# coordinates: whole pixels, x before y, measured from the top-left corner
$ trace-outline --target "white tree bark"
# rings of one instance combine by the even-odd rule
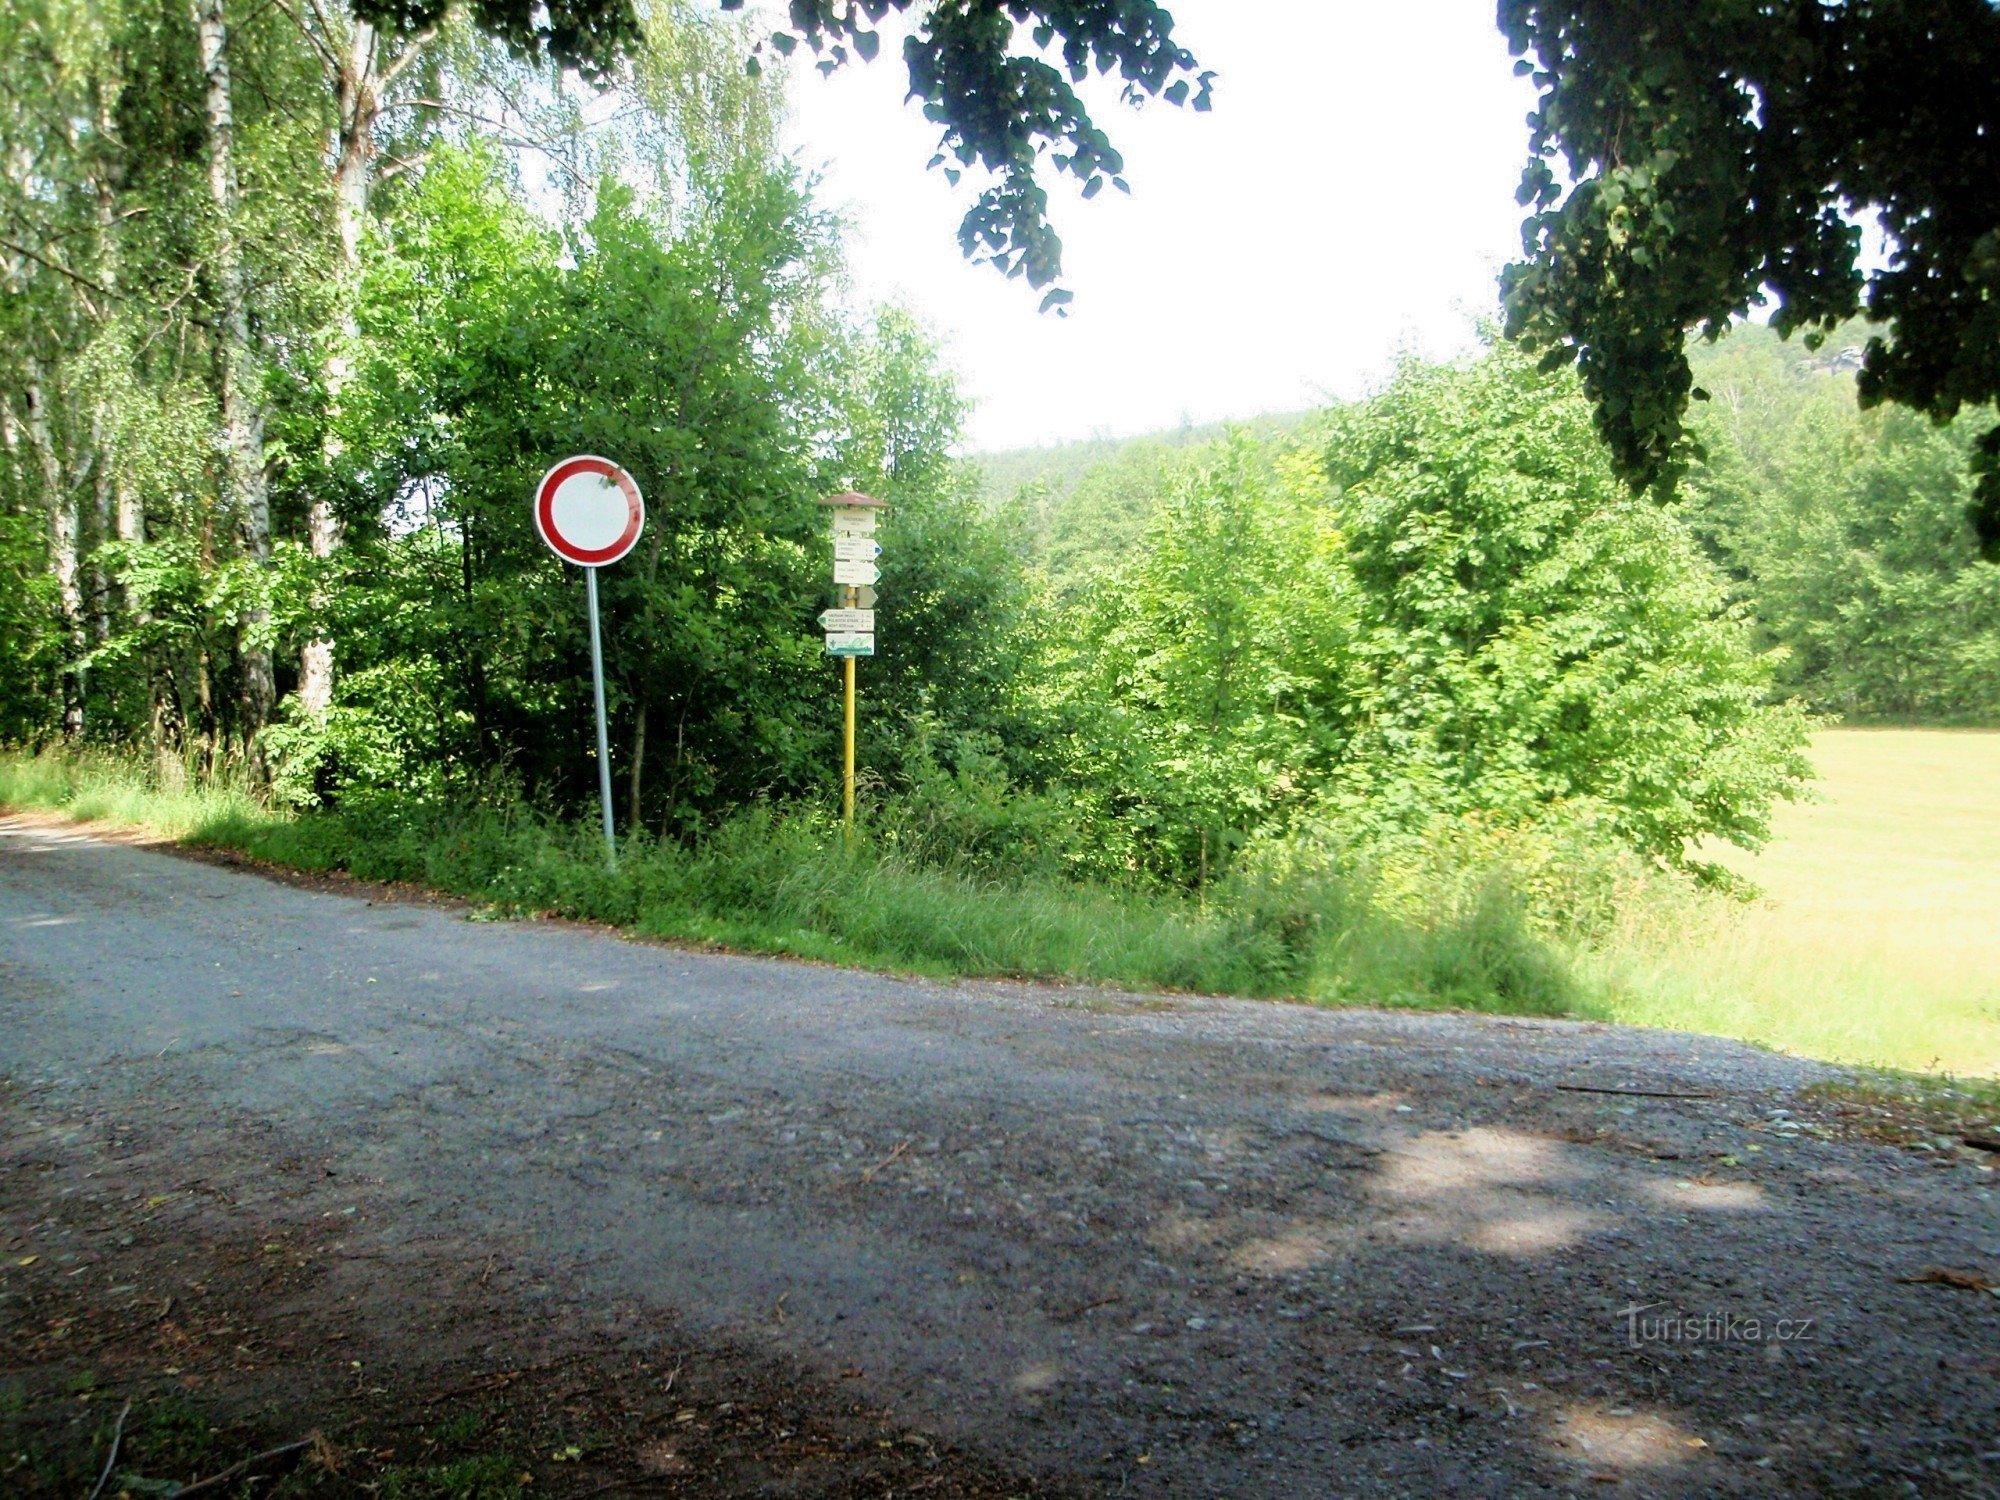
[[[49,416],[45,375],[39,357],[30,353],[26,359],[26,429],[41,470],[47,505],[50,567],[57,583],[66,659],[62,670],[63,732],[71,740],[80,737],[84,728],[84,674],[80,662],[87,648],[78,551],[79,516],[73,487],[66,483]]]
[[[239,532],[244,550],[261,573],[270,569],[271,545],[264,434],[265,418],[256,389],[256,359],[249,326],[246,274],[235,230],[240,192],[235,156],[233,99],[224,0],[192,0],[199,54],[206,85],[210,196],[216,222],[213,281],[216,304],[216,360],[224,465],[224,503]],[[271,653],[264,639],[269,620],[268,606],[259,598],[246,609],[242,623],[240,705],[244,736],[255,767],[258,761],[253,738],[268,720],[275,695]]]
[[[352,283],[359,273],[360,251],[375,160],[375,127],[381,108],[380,35],[372,23],[356,18],[340,55],[336,82],[338,131],[335,142],[335,211],[346,281],[334,347],[329,353],[323,371],[330,416],[337,416],[340,400],[351,373],[350,354],[358,334],[354,311]],[[298,694],[301,707],[311,715],[323,715],[331,705],[336,652],[329,631],[317,630],[303,646]],[[312,557],[326,563],[338,553],[342,539],[340,521],[328,494],[314,496],[308,508],[308,541]],[[331,424],[324,444],[329,471],[339,462],[344,444]],[[324,598],[315,596],[315,617],[324,607]]]
[[[369,22],[355,18],[343,47],[326,49],[334,60],[338,129],[333,145],[335,212],[346,280],[335,343],[322,370],[330,417],[338,418],[341,397],[351,375],[350,355],[358,336],[353,302],[377,156],[376,130],[388,87],[417,56],[433,34],[429,29],[393,42]],[[301,707],[311,714],[323,714],[332,702],[336,650],[329,634],[320,629],[302,649],[299,697]],[[308,510],[308,538],[311,555],[320,562],[331,561],[342,545],[341,523],[328,495],[313,498]],[[330,424],[324,451],[331,472],[344,450],[335,425]],[[323,599],[315,599],[315,614],[325,605]]]

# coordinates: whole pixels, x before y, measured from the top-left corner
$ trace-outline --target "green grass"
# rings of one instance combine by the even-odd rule
[[[1621,1020],[1735,1035],[1791,1051],[1832,1060],[1984,1078],[2000,1077],[2000,731],[1835,728],[1814,736],[1813,755],[1821,776],[1819,801],[1781,809],[1772,845],[1755,857],[1724,851],[1728,863],[1762,887],[1763,900],[1653,932],[1640,927],[1593,962],[1610,1010]]]
[[[831,826],[806,814],[746,813],[696,847],[640,840],[626,846],[618,875],[607,872],[594,832],[515,811],[370,802],[299,818],[270,810],[229,778],[204,782],[172,766],[150,771],[107,757],[0,753],[0,803],[150,829],[167,838],[232,849],[285,866],[413,883],[468,897],[499,913],[540,913],[609,922],[665,939],[934,975],[1014,976],[1273,998],[1583,1016],[1729,1035],[1828,1060],[1980,1078],[2000,1077],[2000,731],[1828,730],[1815,739],[1821,800],[1781,811],[1773,844],[1756,858],[1723,855],[1766,892],[1757,902],[1639,896],[1614,935],[1587,947],[1536,936],[1504,880],[1465,881],[1417,915],[1389,916],[1363,886],[1326,875],[1223,889],[1205,905],[1167,893],[921,866],[883,854],[867,838],[850,848]]]
[[[555,824],[519,810],[368,799],[333,813],[287,816],[226,785],[205,790],[173,768],[153,772],[110,757],[0,753],[0,803],[141,827],[193,845],[233,849],[286,867],[416,884],[480,901],[503,913],[536,913],[607,922],[661,938],[920,973],[1043,978],[1206,993],[1561,1014],[1588,1007],[1560,955],[1534,935],[1505,884],[1481,886],[1420,919],[1386,915],[1358,888],[1321,873],[1291,882],[1244,883],[1203,902],[1156,889],[1085,886],[1050,876],[1001,877],[901,860],[865,836],[850,845],[833,826],[804,812],[747,811],[695,846],[641,839],[623,845],[619,871],[609,872],[593,828]]]

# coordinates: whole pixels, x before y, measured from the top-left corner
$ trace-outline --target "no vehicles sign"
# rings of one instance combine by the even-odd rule
[[[616,861],[597,575],[598,567],[621,560],[635,546],[644,524],[644,504],[637,483],[623,467],[598,455],[571,455],[552,466],[536,488],[530,509],[537,534],[560,557],[585,569],[601,817],[609,862],[615,869]]]
[[[544,543],[570,563],[593,568],[618,561],[636,544],[644,522],[644,506],[637,484],[626,470],[610,460],[593,455],[579,455],[564,459],[549,470],[537,488],[533,509],[534,526]]]

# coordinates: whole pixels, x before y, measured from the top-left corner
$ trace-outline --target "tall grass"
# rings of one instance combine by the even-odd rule
[[[1719,1031],[1822,1057],[1914,1069],[1939,1069],[1966,1077],[2000,1077],[2000,732],[1900,729],[1823,729],[1813,740],[1821,794],[1811,802],[1779,809],[1773,844],[1759,856],[1724,855],[1765,893],[1759,901],[1703,912],[1699,921],[1638,921],[1589,962],[1590,975],[1615,1015],[1642,1023]]]
[[[640,837],[625,842],[614,874],[593,827],[555,822],[522,809],[367,798],[331,812],[290,815],[265,807],[235,782],[193,783],[176,768],[146,768],[106,756],[0,753],[0,803],[149,828],[164,836],[311,871],[344,870],[364,879],[413,882],[516,912],[605,921],[657,937],[933,974],[1030,977],[1258,997],[1563,1014],[1591,1008],[1561,954],[1533,933],[1517,894],[1496,879],[1424,916],[1390,914],[1362,878],[1319,868],[1240,880],[1199,901],[1174,891],[1082,884],[1051,875],[999,876],[896,855],[893,842],[866,836],[849,843],[832,823],[807,811],[748,810],[692,845]]]
[[[277,821],[253,792],[240,767],[231,766],[206,770],[167,756],[151,764],[99,753],[49,753],[0,752],[0,806],[60,812],[78,820],[142,829],[169,840],[192,839],[206,830],[232,826],[248,827]]]

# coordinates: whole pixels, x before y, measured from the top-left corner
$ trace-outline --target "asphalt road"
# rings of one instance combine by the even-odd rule
[[[2000,1297],[1909,1278],[1932,1266],[2000,1269],[1992,1171],[1848,1139],[1810,1091],[1828,1070],[1723,1041],[1580,1024],[1304,1008],[1008,985],[949,985],[652,946],[563,924],[488,922],[464,910],[309,889],[17,819],[0,820],[0,1069],[24,1097],[162,1098],[241,1123],[243,1171],[291,1141],[399,1188],[406,1208],[384,1237],[454,1237],[531,1264],[555,1296],[660,1304],[692,1328],[804,1363],[960,1444],[1089,1492],[1158,1495],[1642,1493],[2000,1494]]]

